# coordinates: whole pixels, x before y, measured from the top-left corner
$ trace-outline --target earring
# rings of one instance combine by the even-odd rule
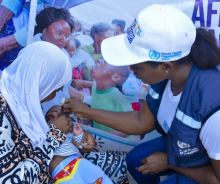
[[[168,73],[168,71],[165,72]]]

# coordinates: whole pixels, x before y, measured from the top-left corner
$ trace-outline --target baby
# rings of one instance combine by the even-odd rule
[[[73,132],[68,133],[66,136],[66,140],[55,150],[53,159],[51,161],[49,167],[49,171],[52,175],[55,184],[56,183],[65,182],[65,184],[88,183],[94,183],[98,180],[102,180],[103,183],[112,183],[112,182],[99,167],[93,164],[89,161],[83,158],[78,149],[72,142],[73,139],[80,144],[84,133],[82,128],[79,123],[76,123],[73,128]],[[50,120],[58,118],[62,115],[60,106],[53,106],[46,114],[46,121],[50,124]]]
[[[65,47],[65,49],[69,54],[71,59],[76,52],[76,44],[73,38],[70,37],[70,39],[68,43]]]
[[[70,37],[70,39],[68,43],[65,48],[68,53],[69,53],[70,57],[71,59],[75,53],[76,53],[77,49],[75,40],[77,39],[75,39]],[[75,79],[82,79],[83,67],[81,63],[79,66],[75,67],[72,68],[72,78]]]

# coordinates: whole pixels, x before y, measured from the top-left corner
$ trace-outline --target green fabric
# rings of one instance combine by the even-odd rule
[[[102,55],[100,54],[93,54],[95,50],[96,49],[92,46],[94,45],[88,45],[78,48],[90,54],[94,61],[98,61],[97,60],[102,58]],[[83,63],[83,72],[82,76],[83,80],[93,81],[93,78],[91,78],[90,73],[90,71],[91,67],[86,66],[86,63]]]
[[[133,111],[131,103],[129,99],[119,91],[116,87],[112,87],[106,90],[102,91],[98,91],[96,88],[96,84],[95,83],[92,87],[92,91],[91,106],[93,108],[106,110],[111,111],[120,112]],[[113,131],[115,130],[111,128],[101,124],[94,122],[94,127],[101,130],[106,131]]]

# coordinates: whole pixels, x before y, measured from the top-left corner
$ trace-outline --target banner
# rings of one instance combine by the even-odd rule
[[[118,0],[104,0],[106,1],[99,0],[95,0],[72,8],[71,7],[70,11],[73,16],[89,29],[90,29],[93,24],[97,22],[104,22],[111,23],[112,20],[116,18],[122,19],[126,21],[126,28],[130,26],[134,19],[140,11],[149,6],[153,4],[159,4],[170,5],[174,6],[178,8],[192,19],[193,23],[198,27],[205,27],[209,29],[215,35],[218,42],[220,38],[220,0],[181,0],[177,1],[173,0],[155,0],[149,1],[139,0],[138,2],[134,1]]]
[[[58,0],[41,0],[43,1],[32,0],[29,26],[28,45],[35,41],[48,41],[55,44],[63,50],[68,56],[71,62],[73,74],[73,80],[64,86],[63,90],[57,93],[56,97],[52,101],[43,103],[44,113],[54,105],[60,105],[64,98],[75,97],[93,108],[101,109],[120,112],[139,110],[145,98],[147,91],[147,85],[138,80],[128,67],[114,67],[105,62],[102,56],[101,49],[101,42],[105,39],[112,36],[125,33],[127,29],[132,23],[139,12],[145,8],[153,4],[174,5],[191,18],[196,27],[205,27],[216,36],[219,46],[220,34],[220,0],[154,0],[150,1],[142,0],[137,1],[119,0]],[[96,144],[94,151],[107,151],[117,153],[124,156],[135,146],[147,140],[146,136],[141,142],[139,136],[130,136],[113,130],[96,122],[92,122],[88,119],[84,119],[80,122],[84,124],[83,128],[92,132],[95,138]],[[64,8],[68,9],[76,24],[70,34],[71,23],[64,10],[55,14],[49,7]],[[61,19],[53,18],[59,14],[64,17]],[[49,23],[43,21],[55,21]],[[44,17],[38,18],[43,15]]]
[[[52,2],[57,2],[54,5],[59,5],[58,1],[63,3],[61,7],[68,8],[73,16],[82,23],[85,28],[89,30],[94,23],[101,22],[106,22],[111,24],[112,20],[116,18],[124,20],[126,23],[125,29],[130,26],[137,14],[146,7],[153,4],[161,4],[172,5],[178,8],[192,19],[196,27],[204,27],[209,29],[215,35],[218,42],[220,38],[220,0],[179,0],[178,2],[174,0],[148,0],[150,1],[139,0],[138,2],[134,1],[118,0],[104,0],[106,1],[98,0],[93,0],[89,2],[81,0],[81,2],[84,4],[78,3],[80,0],[68,0],[69,4],[75,7],[67,6],[63,6],[67,1],[56,0],[57,1],[47,0],[38,1],[53,6]],[[33,0],[32,5],[36,4],[37,0]],[[31,26],[34,27],[34,23],[32,21]],[[40,7],[40,3],[38,6]]]

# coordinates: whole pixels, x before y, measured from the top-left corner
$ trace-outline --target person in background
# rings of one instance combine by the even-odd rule
[[[78,100],[73,98],[67,100],[63,107],[64,111],[71,112],[80,117],[89,118],[102,124],[128,134],[146,134],[156,129],[162,136],[136,146],[126,157],[129,172],[138,183],[163,184],[198,184],[219,184],[220,178],[220,128],[219,124],[220,120],[220,85],[219,80],[220,76],[220,72],[217,67],[220,63],[220,53],[215,36],[211,33],[203,28],[196,28],[191,19],[177,8],[172,6],[155,4],[148,7],[140,12],[128,30],[127,34],[121,35],[104,40],[102,44],[102,53],[105,60],[113,65],[129,65],[136,76],[149,86],[146,101],[140,111],[126,112],[112,112],[101,110],[88,108],[82,105]],[[159,177],[165,175],[172,175],[161,182]],[[120,52],[114,51],[120,48]]]
[[[119,85],[123,85],[123,84],[127,79],[129,75],[129,70],[127,66],[113,66],[109,64],[103,60],[98,60],[93,68],[91,68],[91,77],[94,78],[95,82],[96,82],[92,87],[91,104],[91,108],[100,109],[117,112],[122,112],[133,111],[129,98],[122,94],[116,87],[117,83]],[[93,126],[98,129],[123,137],[128,137],[129,135],[115,130],[104,125],[100,124],[97,122],[93,122]]]
[[[71,59],[73,56],[76,52],[76,45],[75,41],[71,36],[66,46],[64,47],[65,49],[68,53]]]
[[[26,25],[28,24],[29,15],[27,11],[23,9],[23,6],[25,2],[25,0],[13,0],[15,1],[7,0],[1,0],[0,3],[0,61],[1,59],[0,66],[0,73],[12,63],[16,58],[20,50],[24,47],[25,41],[27,41],[27,38],[23,38],[27,35],[23,33],[27,33],[27,29]]]
[[[34,41],[46,41],[51,43],[57,46],[61,49],[62,49],[67,45],[69,40],[71,36],[71,33],[74,28],[74,22],[73,18],[70,13],[68,9],[62,8],[59,9],[52,7],[48,8],[46,8],[39,13],[36,18],[36,23],[35,30],[34,35],[35,33]]]
[[[76,69],[80,75],[81,77],[78,78],[73,76],[73,79],[82,79],[83,68],[83,64],[82,63],[76,67]],[[73,38],[75,42],[76,48],[77,50],[81,45],[78,39],[74,38]]]
[[[127,96],[130,100],[132,105],[133,110],[136,111],[140,111],[141,107],[139,103],[139,88],[136,76],[133,74],[133,70],[132,72],[129,66],[128,66],[130,74],[129,75],[127,79],[122,86],[122,93]]]
[[[81,44],[78,39],[73,37],[74,42],[75,40],[76,49],[78,49],[81,45]]]
[[[126,25],[126,22],[124,20],[118,19],[114,19],[112,22],[113,29],[115,33],[115,35],[119,35],[124,33],[124,29]]]
[[[93,45],[89,45],[82,47],[78,48],[88,53],[89,53],[94,61],[94,62],[102,58],[101,48],[101,44],[104,39],[108,38],[113,36],[113,31],[109,24],[100,22],[101,23],[94,24],[91,29],[90,35],[93,39],[94,40],[94,44]],[[91,76],[90,75],[90,69],[91,67],[86,66],[86,63],[83,63],[83,72],[82,76],[83,80],[73,80],[73,84],[72,82],[73,87],[77,87],[78,89],[87,88],[91,88],[93,84],[93,80]]]
[[[79,40],[80,44],[82,47],[87,45],[91,45],[95,42],[94,41],[91,37],[90,35],[86,35],[83,33],[83,29],[84,29],[82,25],[79,21],[76,21],[76,32],[75,32],[72,34],[74,38],[77,38]]]
[[[74,57],[73,56],[76,52],[76,47],[77,49],[75,41],[77,39],[74,39],[71,37],[67,45],[64,47],[65,49],[69,54],[70,58]],[[83,67],[81,63],[79,66],[75,67],[72,68],[72,78],[75,79],[80,79],[82,80]]]
[[[139,84],[138,82],[139,88],[139,101],[140,107],[142,107],[146,100],[146,96],[148,93],[148,85],[143,83],[141,80]]]

